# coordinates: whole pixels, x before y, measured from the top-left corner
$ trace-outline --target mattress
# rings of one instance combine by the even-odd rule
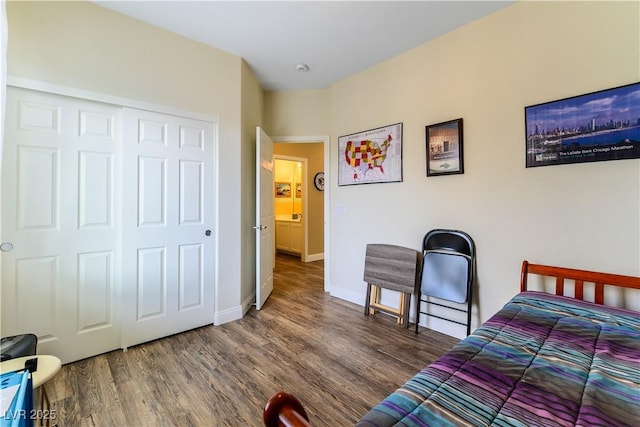
[[[358,422],[356,426],[575,426],[640,426],[640,315],[636,312],[598,305],[569,298],[536,292],[521,292],[479,328],[436,361],[421,371],[372,409]]]

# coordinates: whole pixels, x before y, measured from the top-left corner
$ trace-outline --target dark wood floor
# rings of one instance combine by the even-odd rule
[[[323,291],[323,262],[302,263],[296,258],[278,255],[276,262],[274,291],[261,311],[251,309],[243,319],[218,326],[209,326],[130,348],[127,352],[116,351],[67,365],[46,386],[57,417],[54,424],[65,426],[262,426],[262,407],[269,397],[281,389],[294,394],[302,400],[314,426],[351,426],[374,405],[459,340],[423,328],[418,335],[397,325],[394,319],[383,315],[365,317],[361,306],[331,297]]]

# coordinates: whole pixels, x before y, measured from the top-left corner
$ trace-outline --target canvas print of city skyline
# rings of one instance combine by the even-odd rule
[[[526,167],[625,159],[640,158],[640,82],[628,85],[536,105],[525,107],[526,145]]]

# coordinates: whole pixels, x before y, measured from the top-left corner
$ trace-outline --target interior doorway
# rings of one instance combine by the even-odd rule
[[[325,230],[324,199],[325,195],[324,191],[319,190],[314,183],[314,176],[323,171],[324,163],[324,144],[320,142],[311,143],[279,142],[274,138],[275,185],[277,193],[279,184],[283,189],[291,185],[290,194],[276,195],[275,205],[275,214],[281,219],[285,220],[285,215],[289,215],[289,226],[298,226],[294,221],[300,221],[299,227],[302,233],[301,250],[301,258],[303,262],[317,261],[324,259],[324,242]],[[280,222],[279,226],[284,227],[284,222]],[[278,169],[279,164],[281,168],[279,173]]]
[[[276,252],[300,257],[301,261],[306,261],[308,254],[308,221],[307,217],[308,193],[306,180],[307,158],[274,155],[274,193],[275,245]]]
[[[323,261],[323,266],[324,292],[331,292],[331,271],[329,267],[330,263],[331,249],[329,230],[330,226],[329,204],[331,189],[330,171],[331,147],[330,143],[331,139],[327,134],[322,136],[276,136],[272,139],[277,142],[278,150],[284,149],[289,150],[296,150],[308,144],[315,145],[319,151],[318,155],[308,157],[309,161],[307,174],[310,187],[315,180],[313,178],[322,176],[322,180],[325,184],[321,189],[314,187],[311,193],[323,200],[319,208],[309,203],[308,216],[321,214],[321,221],[322,225],[319,238],[322,243],[317,254],[311,252],[307,258],[307,262],[319,260]],[[278,154],[288,155],[284,151]],[[289,155],[298,155],[293,153]]]

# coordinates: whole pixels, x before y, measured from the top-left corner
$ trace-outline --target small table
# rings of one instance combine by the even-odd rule
[[[374,314],[376,310],[397,317],[398,324],[403,324],[406,329],[409,325],[409,320],[411,296],[415,294],[417,289],[420,270],[421,254],[416,250],[396,245],[382,244],[367,244],[366,248],[363,280],[367,285],[364,315],[368,316]],[[400,300],[398,309],[381,304],[381,288],[392,290],[400,293]]]
[[[45,420],[48,426],[51,419],[55,419],[55,415],[50,411],[50,402],[45,389],[44,384],[56,375],[61,367],[61,360],[55,356],[51,355],[35,355],[31,356],[25,356],[4,361],[0,363],[0,372],[4,373],[7,372],[23,370],[25,367],[25,362],[32,359],[37,359],[37,370],[31,374],[31,377],[34,390],[41,386],[41,395],[40,406],[42,417],[38,417],[41,426]]]

